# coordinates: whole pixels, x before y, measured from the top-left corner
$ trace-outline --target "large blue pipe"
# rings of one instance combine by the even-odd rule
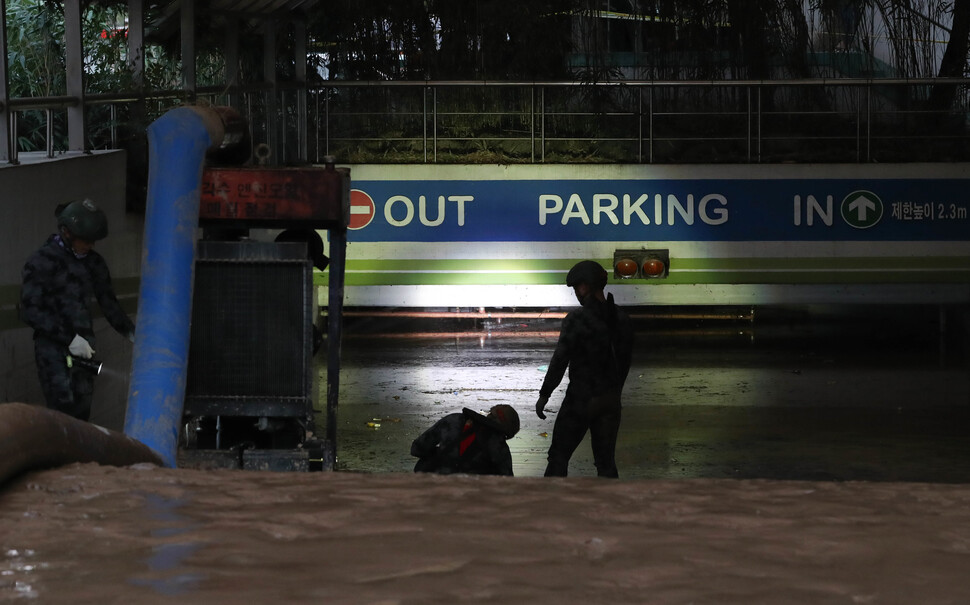
[[[181,107],[169,111],[148,127],[150,163],[135,346],[124,434],[142,443],[159,455],[166,467],[175,467],[179,427],[183,411],[189,346],[193,279],[202,171],[207,150],[222,143],[224,132],[222,121],[215,109],[196,107]]]

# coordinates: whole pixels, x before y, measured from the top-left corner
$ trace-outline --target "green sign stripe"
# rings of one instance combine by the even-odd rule
[[[760,258],[675,258],[671,260],[671,270],[768,270],[789,269],[849,270],[866,269],[875,270],[898,269],[970,269],[970,258],[962,257],[846,257]]]
[[[611,280],[611,284],[633,284],[650,285],[673,284],[763,284],[880,283],[953,283],[970,282],[970,268],[950,271],[908,271],[886,270],[836,271],[826,270],[776,271],[708,271],[672,272],[664,279]],[[347,273],[345,285],[352,286],[407,285],[561,285],[565,279],[561,273],[538,274],[509,274],[497,273],[475,274],[442,272],[438,273]],[[327,274],[318,274],[315,284],[323,286],[327,285]]]
[[[558,285],[564,283],[564,273],[534,274],[516,274],[494,273],[475,274],[461,273],[348,273],[344,283],[349,286],[392,285],[529,285],[543,284]],[[316,277],[314,283],[318,285],[328,285],[327,273]]]
[[[348,259],[346,263],[347,271],[377,271],[384,272],[406,270],[445,271],[462,271],[471,270],[495,272],[508,271],[568,271],[574,263],[582,259]],[[605,266],[609,266],[612,260],[600,259]]]
[[[686,271],[803,271],[807,270],[828,271],[854,271],[863,270],[874,271],[915,270],[929,271],[970,269],[970,257],[938,256],[929,257],[900,256],[896,257],[802,257],[788,258],[766,257],[722,258],[672,258],[670,269],[671,273]],[[365,259],[347,261],[347,274],[369,273],[384,274],[397,273],[506,274],[511,275],[520,273],[526,275],[558,274],[565,273],[579,259],[493,260],[465,259],[394,259],[390,260]],[[609,270],[612,259],[598,259]]]
[[[962,257],[815,257],[673,258],[668,278],[653,280],[630,280],[630,284],[768,284],[873,283],[957,283],[970,280],[970,259]],[[365,259],[348,261],[346,285],[498,285],[561,284],[565,274],[577,259],[497,260],[455,259],[402,259],[388,260]],[[328,273],[317,275],[317,285],[326,285]],[[608,268],[613,259],[598,259]]]
[[[959,283],[970,282],[970,269],[956,271],[940,272],[906,271],[880,271],[876,270],[847,272],[829,271],[787,271],[770,272],[750,271],[671,273],[666,279],[650,280],[652,282],[672,284],[841,284],[864,283],[872,284],[883,283]],[[646,280],[632,280],[628,283],[641,283]]]

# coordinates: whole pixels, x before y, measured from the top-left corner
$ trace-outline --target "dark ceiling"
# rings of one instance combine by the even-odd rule
[[[227,17],[233,17],[252,24],[272,19],[283,22],[305,20],[309,12],[320,5],[320,0],[196,0],[194,5],[196,30],[201,33],[223,27]],[[149,6],[153,9],[152,16],[146,23],[146,35],[149,40],[166,43],[177,37],[181,24],[181,15],[183,0],[145,0],[146,12]]]

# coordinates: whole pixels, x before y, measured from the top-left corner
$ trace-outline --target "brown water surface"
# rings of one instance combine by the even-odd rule
[[[350,331],[345,339],[338,432],[339,473],[278,473],[74,465],[22,475],[0,488],[0,602],[123,604],[355,603],[368,604],[484,603],[857,604],[970,604],[970,463],[968,366],[930,333],[849,326],[783,326],[775,331],[735,323],[669,333],[654,328],[637,335],[640,343],[624,397],[624,417],[617,450],[621,481],[594,479],[588,443],[579,446],[567,479],[541,479],[555,414],[541,422],[532,410],[558,326],[494,324],[473,333],[426,335]],[[506,402],[519,410],[523,428],[511,443],[515,478],[414,475],[410,441],[440,416],[466,407],[481,410]],[[548,407],[555,413],[561,390]]]
[[[865,603],[894,604],[957,604],[970,602],[970,486],[917,483],[827,482],[708,479],[607,481],[593,478],[550,479],[343,473],[278,474],[252,471],[165,470],[147,466],[117,469],[88,464],[32,473],[12,482],[0,494],[0,602],[121,604],[356,603],[366,604],[485,603],[691,603],[719,605]]]

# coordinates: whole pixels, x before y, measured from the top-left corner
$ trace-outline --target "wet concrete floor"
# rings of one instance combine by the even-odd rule
[[[623,420],[616,450],[621,478],[747,478],[970,483],[970,368],[961,338],[942,338],[933,312],[907,317],[774,320],[728,319],[648,319],[637,322],[637,350],[623,398]],[[555,415],[566,381],[549,401],[547,421],[536,418],[534,403],[558,335],[559,319],[507,318],[496,320],[418,322],[388,319],[348,321],[344,337],[338,427],[338,469],[362,472],[410,472],[415,460],[408,454],[411,441],[439,417],[466,407],[481,411],[501,402],[513,405],[519,412],[523,429],[510,443],[516,476],[542,476]],[[578,449],[569,468],[572,476],[595,475],[588,439]],[[318,359],[318,384],[325,384],[325,358]]]

